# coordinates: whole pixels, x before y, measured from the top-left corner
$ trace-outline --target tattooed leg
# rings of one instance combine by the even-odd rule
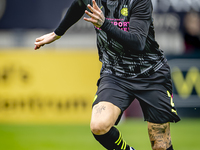
[[[118,107],[109,102],[100,102],[94,106],[93,107],[92,113],[90,126],[92,133],[96,134],[97,135],[101,135],[107,133],[115,123],[118,118],[119,114],[120,116],[121,111]]]
[[[160,124],[152,123],[148,122],[148,131],[151,144],[153,150],[164,150],[168,149],[171,145],[171,141],[170,128],[170,123],[166,123]]]

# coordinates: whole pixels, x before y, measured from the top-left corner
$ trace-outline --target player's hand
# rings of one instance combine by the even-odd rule
[[[56,35],[53,31],[52,33],[46,34],[36,39],[35,44],[34,42],[35,46],[35,50],[39,49],[40,47],[46,45],[44,44],[49,44],[56,40],[60,38],[61,36]]]
[[[92,23],[97,27],[100,28],[103,24],[105,20],[105,17],[103,13],[96,3],[95,0],[92,0],[93,4],[93,5],[92,7],[89,3],[87,6],[90,10],[92,12],[88,12],[86,9],[85,12],[86,14],[92,18],[88,18],[84,17],[84,20]]]

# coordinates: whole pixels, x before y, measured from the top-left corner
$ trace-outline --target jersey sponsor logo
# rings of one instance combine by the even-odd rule
[[[125,5],[124,6],[121,10],[121,14],[124,16],[128,16],[128,7],[129,6]]]
[[[122,30],[128,32],[129,30],[129,22],[125,22],[124,19],[119,19],[107,18],[105,19],[110,20],[110,22]],[[101,30],[100,28],[95,27],[96,29]]]

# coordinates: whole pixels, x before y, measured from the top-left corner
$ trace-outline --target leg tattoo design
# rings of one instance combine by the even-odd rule
[[[152,149],[155,150],[165,150],[169,148],[170,146],[171,148],[171,142],[170,127],[169,123],[159,124],[152,123],[148,123],[148,130],[149,136],[151,143]]]

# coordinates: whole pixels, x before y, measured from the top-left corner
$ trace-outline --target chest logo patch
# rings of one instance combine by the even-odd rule
[[[128,9],[126,4],[121,10],[121,14],[124,16],[128,16]]]

